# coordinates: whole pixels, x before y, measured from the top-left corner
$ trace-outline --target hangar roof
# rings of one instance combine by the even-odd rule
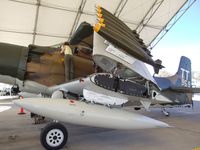
[[[29,44],[44,45],[54,45],[68,40],[72,35],[81,22],[85,21],[94,25],[96,16],[95,11],[95,6],[99,5],[105,8],[125,22],[132,30],[136,29],[140,36],[144,41],[145,44],[151,48],[156,44],[182,15],[196,0],[0,0],[0,42],[5,42],[27,46]]]

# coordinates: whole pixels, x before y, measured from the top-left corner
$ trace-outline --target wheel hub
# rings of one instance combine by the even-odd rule
[[[46,137],[46,140],[47,144],[53,147],[55,147],[59,145],[63,142],[64,138],[64,135],[62,131],[58,129],[53,129],[49,131]]]

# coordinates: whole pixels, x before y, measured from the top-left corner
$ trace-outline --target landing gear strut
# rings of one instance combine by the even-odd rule
[[[50,122],[52,123],[47,124],[42,131],[40,137],[40,141],[41,143],[46,149],[51,150],[56,150],[60,149],[64,147],[66,143],[68,138],[68,134],[67,130],[64,125],[60,124],[62,123],[54,122]]]
[[[167,112],[165,108],[161,108],[161,112],[166,116],[168,116],[166,117],[170,116],[170,113],[168,111]]]
[[[45,117],[32,113],[30,113],[30,117],[34,120],[34,124],[40,124],[44,122],[45,118]]]

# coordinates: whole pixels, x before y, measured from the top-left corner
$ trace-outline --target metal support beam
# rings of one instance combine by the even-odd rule
[[[37,35],[45,36],[52,37],[61,38],[65,38],[63,39],[69,38],[69,34],[68,36],[62,35],[57,35],[47,34],[41,33],[37,33]]]
[[[7,29],[0,29],[0,32],[5,32],[12,33],[23,34],[27,34],[32,35],[34,33],[30,32],[20,31]]]
[[[0,32],[4,32],[13,33],[22,34],[33,35],[34,33],[33,32],[29,32],[16,30],[1,29],[0,28]],[[53,34],[55,35],[49,34],[44,33],[46,34],[42,33],[40,33],[36,32],[36,35],[46,36],[51,37],[64,38],[68,38],[69,36],[61,35],[57,35]]]
[[[181,6],[179,10],[172,18],[167,24],[167,25],[163,27],[157,35],[150,43],[150,45],[148,45],[149,49],[153,49],[158,43],[165,35],[174,25],[185,13],[197,0],[190,0],[188,1]]]
[[[77,13],[79,11],[76,9],[70,8],[58,6],[59,5],[54,5],[46,3],[45,4],[41,3],[40,6],[42,7],[58,10],[65,11]],[[31,5],[37,5],[37,3],[25,2],[17,0],[9,0],[9,1],[21,3]],[[82,12],[83,14],[90,15],[94,15],[94,13],[88,12]]]
[[[148,11],[147,12],[145,16],[143,18],[139,24],[136,28],[135,30],[137,30],[139,34],[143,29],[146,25],[147,25],[149,21],[161,5],[162,4],[164,0],[155,0],[155,1]]]
[[[114,13],[115,16],[118,17],[119,17],[119,16],[121,13],[126,4],[127,4],[128,0],[121,0],[118,5]]]
[[[133,25],[138,25],[138,22],[134,22],[131,20],[120,18],[124,23],[127,23]]]
[[[16,2],[24,4],[33,5],[37,5],[37,3],[33,3],[24,1],[14,0],[10,0],[8,1]]]
[[[57,5],[45,4],[41,4],[42,7],[54,9],[56,10],[67,11],[76,13],[77,11],[77,10],[69,8],[56,6]]]
[[[74,24],[73,22],[72,28],[69,35],[70,38],[68,39],[69,41],[71,37],[77,27],[79,21],[82,13],[85,6],[85,4],[87,0],[82,0],[77,12],[76,16],[74,20]]]
[[[35,44],[35,40],[36,36],[37,32],[36,34],[37,30],[38,20],[39,12],[40,4],[40,0],[37,0],[37,5],[35,19],[33,33],[33,37],[32,44]]]

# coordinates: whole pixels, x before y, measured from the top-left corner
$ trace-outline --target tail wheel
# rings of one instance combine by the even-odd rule
[[[42,131],[40,137],[40,141],[41,143],[46,149],[51,150],[56,150],[60,149],[64,147],[66,143],[68,138],[68,134],[67,130],[64,125],[60,124],[61,123],[52,122],[45,126],[45,127]]]
[[[162,112],[163,114],[168,117],[170,116],[170,112],[166,111],[163,107]]]

